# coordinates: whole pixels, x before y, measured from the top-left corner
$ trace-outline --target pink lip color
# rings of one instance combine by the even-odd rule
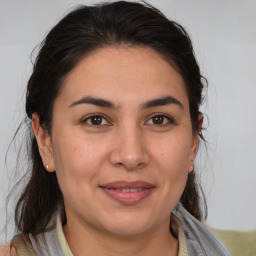
[[[116,181],[100,186],[108,195],[121,203],[129,205],[138,203],[148,196],[149,196],[155,187],[151,184],[146,182],[140,181],[131,182],[121,181]],[[123,189],[140,189],[139,191],[133,192],[126,192],[120,191]]]

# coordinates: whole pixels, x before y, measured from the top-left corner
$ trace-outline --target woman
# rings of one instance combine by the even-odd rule
[[[199,108],[202,101],[203,80],[193,52],[191,42],[185,30],[175,22],[169,20],[158,10],[148,5],[121,1],[113,3],[104,3],[93,7],[81,6],[62,19],[49,33],[43,42],[27,86],[26,111],[33,134],[31,142],[31,177],[16,206],[15,215],[16,224],[20,233],[12,239],[10,246],[11,255],[189,255],[230,255],[222,245],[200,222],[203,218],[199,197],[199,188],[195,178],[194,161],[197,153],[203,118]]]

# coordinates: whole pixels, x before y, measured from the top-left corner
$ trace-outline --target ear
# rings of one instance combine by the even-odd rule
[[[193,141],[191,149],[191,165],[189,169],[190,172],[193,171],[194,167],[194,160],[196,156],[198,151],[199,141],[199,134],[201,130],[203,122],[203,116],[204,115],[200,114],[198,116],[198,128],[196,132],[194,133],[193,137]]]
[[[37,142],[38,148],[43,164],[48,172],[54,172],[55,170],[53,158],[52,148],[50,135],[49,135],[48,131],[41,126],[39,116],[35,113],[33,113],[32,116],[32,128]]]

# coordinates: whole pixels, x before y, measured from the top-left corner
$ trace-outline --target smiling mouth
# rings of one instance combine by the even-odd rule
[[[132,189],[115,189],[118,191],[122,191],[120,192],[126,193],[130,192],[131,193],[138,192],[144,189],[140,188],[134,188]]]
[[[154,190],[155,186],[149,183],[141,181],[130,182],[122,181],[117,181],[110,183],[100,186],[101,189],[109,196],[113,199],[123,204],[130,205],[139,203],[141,201],[150,195],[153,190]]]

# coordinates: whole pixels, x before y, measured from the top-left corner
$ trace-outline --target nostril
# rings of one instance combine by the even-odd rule
[[[149,160],[149,155],[146,149],[139,144],[141,146],[137,146],[139,145],[133,143],[132,144],[130,140],[128,142],[123,140],[121,144],[119,140],[119,144],[113,145],[115,146],[111,151],[109,157],[109,159],[112,165],[116,167],[121,167],[128,170],[133,170],[144,167],[144,166],[148,164]]]
[[[129,170],[141,168],[145,166],[145,163],[141,162],[142,163],[130,163],[128,164],[127,162],[127,164],[120,162],[119,162],[114,165],[117,167],[122,167]]]

